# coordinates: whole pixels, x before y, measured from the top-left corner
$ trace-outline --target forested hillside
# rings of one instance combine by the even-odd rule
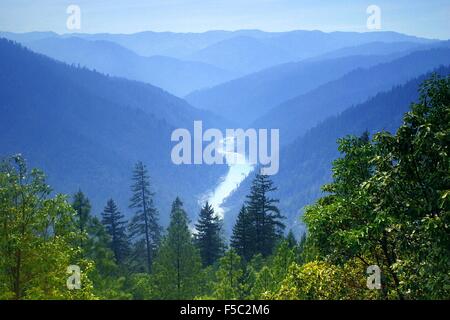
[[[93,41],[75,37],[67,38],[60,38],[53,37],[31,41],[24,41],[23,44],[32,50],[69,64],[74,64],[114,76],[145,82],[159,87],[171,93],[181,97],[194,90],[224,82],[234,77],[232,72],[204,63],[180,60],[175,58],[162,56],[143,57],[113,42],[101,40]]]
[[[173,130],[179,127],[191,128],[194,120],[204,120],[204,126],[222,127],[223,123],[220,118],[194,108],[184,101],[150,85],[107,76],[82,68],[72,67],[32,52],[3,38],[0,42],[0,108],[2,116],[0,120],[0,151],[2,155],[21,153],[28,160],[30,165],[42,168],[48,174],[50,183],[60,192],[70,192],[81,188],[91,195],[94,205],[94,212],[98,214],[104,201],[113,196],[121,208],[126,208],[129,195],[127,185],[134,164],[138,161],[143,161],[152,173],[152,186],[158,195],[156,201],[161,210],[169,210],[171,199],[177,195],[203,194],[222,175],[226,168],[220,166],[210,167],[177,166],[172,163],[170,157],[171,148],[170,137]],[[192,217],[198,205],[196,198],[186,202]],[[163,215],[163,222],[168,223],[168,215]]]
[[[411,103],[418,100],[418,86],[430,75],[423,75],[402,85],[396,86],[390,90],[379,94],[365,102],[347,109],[338,115],[329,117],[290,144],[283,148],[280,153],[280,172],[273,178],[278,188],[274,195],[284,200],[280,203],[281,211],[286,215],[290,224],[296,225],[295,229],[305,231],[304,226],[296,226],[300,222],[297,217],[302,214],[305,206],[313,202],[322,195],[320,187],[331,181],[332,175],[331,168],[333,159],[339,157],[339,152],[336,147],[338,139],[347,135],[359,136],[367,131],[371,135],[381,131],[393,132],[400,126],[403,115],[409,108]],[[226,202],[226,206],[231,207],[229,217],[225,220],[228,230],[230,230],[244,197],[245,190],[249,188],[253,175],[250,175]],[[439,74],[445,76],[450,74],[450,67],[442,67],[434,71]]]
[[[273,108],[286,101],[308,92],[331,81],[339,79],[351,71],[361,68],[368,68],[395,59],[396,55],[376,55],[360,56],[350,55],[342,58],[313,61],[306,61],[286,63],[245,76],[208,89],[196,91],[186,96],[186,100],[196,107],[211,111],[238,122],[241,126],[246,127]],[[235,116],[238,112],[240,116],[237,120]],[[395,47],[396,43],[391,45]]]
[[[390,115],[390,119],[371,128],[372,132],[341,136],[335,149],[340,153],[331,164],[332,179],[322,187],[326,193],[307,207],[303,220],[309,232],[297,242],[293,233],[285,233],[290,225],[279,205],[286,200],[276,195],[277,185],[269,176],[256,175],[247,189],[230,237],[224,238],[222,222],[208,203],[203,204],[193,231],[189,226],[189,220],[181,197],[174,197],[170,211],[170,222],[167,228],[162,228],[151,188],[152,174],[141,161],[135,165],[127,184],[132,193],[128,203],[134,215],[128,220],[117,206],[113,198],[103,202],[104,208],[100,218],[93,215],[91,196],[75,189],[69,196],[52,192],[41,170],[30,170],[21,155],[12,155],[1,160],[0,172],[0,299],[449,299],[450,240],[449,163],[450,85],[449,68],[441,68],[440,73],[418,79],[384,93],[336,118],[328,120],[332,132],[339,135],[344,124],[353,123],[355,113],[368,112],[353,129],[358,131],[366,125],[370,115],[381,118]],[[374,264],[380,268],[382,276],[379,290],[368,290],[366,269]],[[408,97],[418,97],[404,116],[396,132],[377,131],[395,126]],[[67,278],[68,265],[70,270],[80,270],[81,279],[73,281]],[[17,56],[30,54],[20,47],[13,47]],[[183,177],[177,176],[177,183],[182,183]]]
[[[393,86],[405,83],[409,80],[442,65],[450,65],[450,49],[446,47],[414,52],[406,56],[368,68],[362,68],[352,71],[338,79],[327,83],[302,95],[289,100],[273,108],[254,122],[251,126],[259,128],[279,128],[283,139],[282,143],[287,144],[330,116],[336,115],[349,107],[363,102],[380,92],[388,90]]]

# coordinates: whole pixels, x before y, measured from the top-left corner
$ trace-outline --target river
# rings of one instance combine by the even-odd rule
[[[245,154],[241,154],[235,151],[227,151],[235,148],[233,148],[236,139],[232,137],[229,137],[221,141],[222,146],[219,150],[219,152],[227,157],[235,157],[236,161],[227,161],[228,165],[228,172],[220,180],[215,188],[202,197],[202,201],[207,200],[212,206],[215,212],[219,217],[224,218],[227,209],[222,206],[225,200],[253,170],[255,166],[248,162]]]

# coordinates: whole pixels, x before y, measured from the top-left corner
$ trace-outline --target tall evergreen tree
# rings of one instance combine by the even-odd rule
[[[207,266],[211,265],[221,256],[224,246],[223,240],[221,234],[221,219],[215,215],[213,208],[207,201],[200,212],[198,223],[195,225],[197,233],[196,238],[196,244],[199,249],[202,260],[203,266]]]
[[[250,194],[247,197],[246,206],[248,213],[253,220],[254,228],[255,253],[260,253],[264,256],[271,255],[277,243],[281,238],[285,227],[281,220],[284,218],[276,205],[279,201],[279,200],[269,197],[269,193],[277,190],[272,181],[268,175],[257,174],[252,183]]]
[[[140,257],[145,256],[146,266],[147,271],[151,272],[152,258],[160,242],[161,236],[161,228],[158,219],[158,214],[153,202],[154,193],[150,190],[150,179],[146,167],[142,162],[138,162],[135,167],[132,178],[133,182],[131,190],[133,194],[130,200],[130,208],[136,209],[136,212],[129,226],[131,239],[134,241],[135,247],[134,253],[138,261]]]
[[[231,244],[232,248],[234,248],[238,255],[242,257],[246,261],[250,261],[253,256],[255,252],[255,240],[254,221],[245,206],[242,207],[237,218],[236,224],[234,225],[231,240]]]
[[[128,240],[126,232],[126,226],[127,222],[124,218],[124,215],[120,213],[114,201],[111,198],[107,203],[102,214],[102,222],[111,238],[111,249],[114,253],[115,259],[117,264],[123,263],[125,259],[129,249]]]
[[[109,299],[122,298],[129,298],[128,294],[124,292],[123,287],[124,278],[120,277],[119,267],[116,262],[118,262],[116,255],[111,242],[112,235],[99,220],[91,215],[91,206],[89,200],[80,189],[73,197],[72,208],[77,212],[74,220],[78,233],[79,244],[82,250],[80,251],[82,258],[95,261],[95,270],[92,271],[91,277],[94,287],[94,292],[97,297]],[[127,242],[122,247],[126,247]]]
[[[167,234],[164,238],[155,260],[153,267],[153,272],[157,288],[160,298],[165,299],[192,299],[198,294],[200,270],[201,270],[201,259],[198,250],[194,245],[192,235],[189,229],[187,215],[183,208],[181,200],[177,197],[175,201],[173,202],[169,226],[167,230]]]

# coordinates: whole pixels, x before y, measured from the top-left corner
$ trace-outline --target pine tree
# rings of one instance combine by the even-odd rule
[[[158,221],[158,214],[153,202],[154,193],[150,189],[150,179],[145,166],[142,162],[138,162],[133,172],[132,198],[130,200],[130,208],[136,209],[136,212],[129,226],[131,239],[134,241],[135,248],[134,253],[136,259],[140,260],[141,257],[145,256],[146,269],[150,274],[152,262],[152,258],[160,242],[161,236],[161,228]]]
[[[121,264],[123,263],[128,253],[129,248],[127,235],[126,232],[126,226],[127,222],[124,219],[124,215],[120,213],[114,201],[111,198],[107,203],[102,214],[102,222],[111,238],[111,244],[110,242],[111,249],[114,253],[116,263]]]
[[[253,220],[245,206],[242,207],[237,218],[236,223],[233,228],[233,233],[231,239],[231,244],[232,248],[234,248],[238,255],[242,257],[245,261],[249,261],[253,256],[255,252],[255,234]]]
[[[123,289],[124,278],[120,276],[120,271],[117,258],[111,242],[112,235],[98,219],[90,214],[91,206],[89,200],[80,189],[73,197],[72,208],[76,211],[75,223],[78,230],[81,256],[85,259],[89,259],[94,261],[95,267],[90,276],[92,280],[95,295],[100,298],[112,299],[121,298],[127,299],[130,296]],[[126,248],[127,243],[122,246]]]
[[[201,259],[198,250],[194,245],[192,235],[189,229],[187,215],[182,206],[183,205],[180,199],[176,198],[172,205],[170,223],[155,260],[153,267],[153,272],[159,297],[163,299],[192,299],[198,294],[200,270],[201,270]]]
[[[223,240],[221,236],[221,219],[215,215],[214,210],[210,204],[207,201],[206,203],[200,212],[198,223],[195,225],[197,233],[196,238],[196,244],[200,251],[202,262],[205,267],[214,264],[222,253],[224,246]]]
[[[253,219],[254,227],[255,253],[260,253],[265,257],[270,255],[278,242],[282,237],[285,226],[281,221],[284,218],[276,205],[279,201],[279,200],[268,197],[268,193],[278,190],[274,186],[268,175],[257,174],[252,183],[250,194],[247,196],[246,207],[251,218]]]

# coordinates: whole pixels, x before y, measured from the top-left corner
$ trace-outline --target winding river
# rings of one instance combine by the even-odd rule
[[[226,210],[223,206],[224,201],[254,169],[254,165],[250,164],[247,160],[246,155],[233,151],[227,151],[233,148],[236,138],[230,137],[221,141],[221,147],[218,152],[228,157],[235,157],[236,161],[231,164],[228,160],[228,170],[227,174],[223,176],[217,186],[213,190],[202,197],[202,201],[207,200],[213,207],[216,214],[222,218],[226,215]]]

